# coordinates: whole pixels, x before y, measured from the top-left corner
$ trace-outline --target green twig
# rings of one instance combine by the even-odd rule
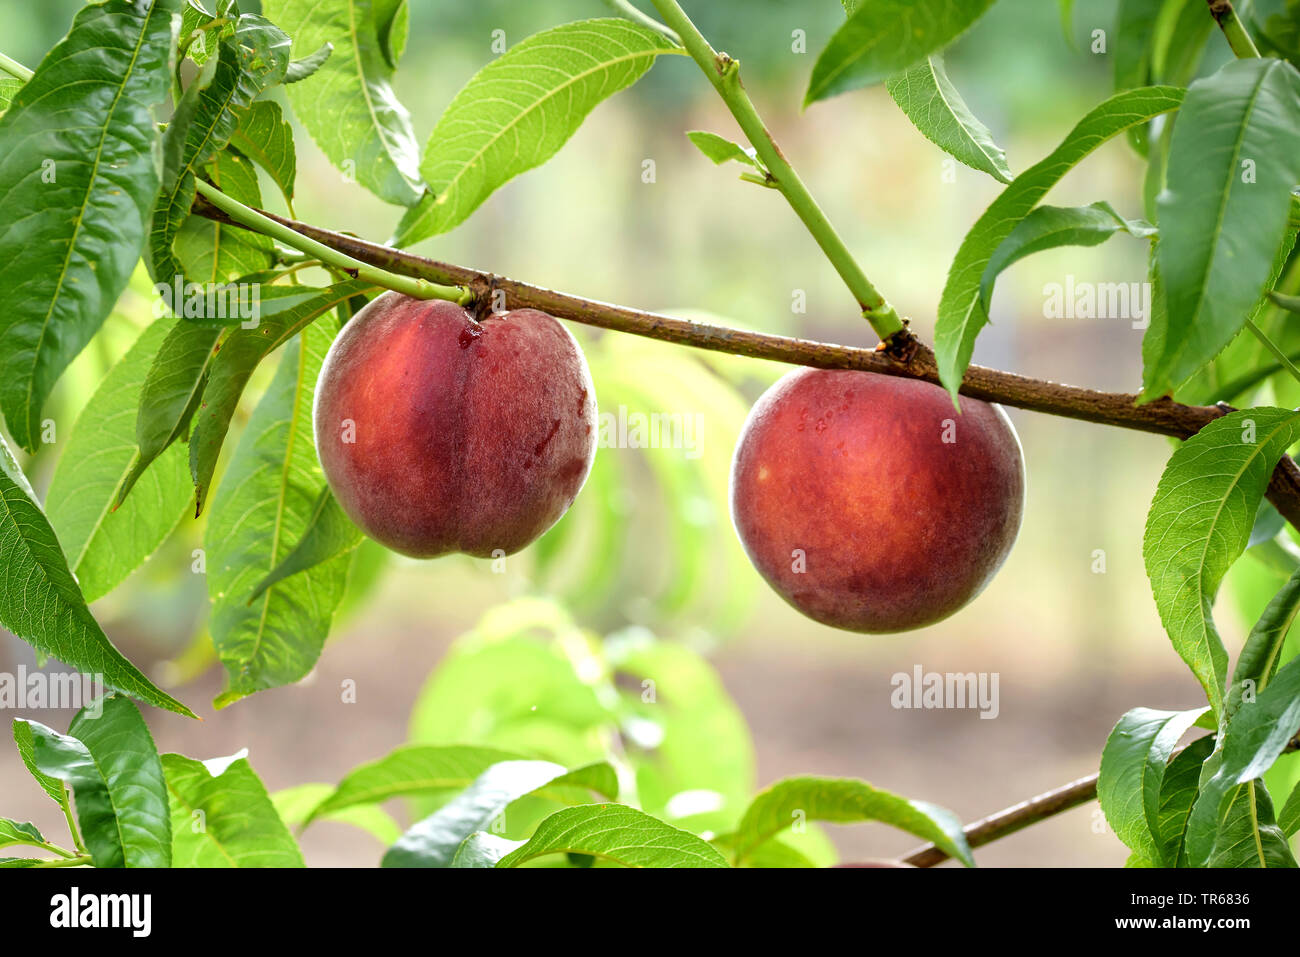
[[[1259,58],[1260,52],[1239,18],[1230,0],[1207,0],[1211,14],[1220,27],[1233,53],[1238,59]]]
[[[235,222],[293,247],[345,272],[349,275],[418,299],[443,299],[466,305],[473,300],[473,293],[467,287],[439,285],[426,280],[389,272],[362,262],[303,235],[234,200],[199,178],[196,182],[197,191]]]
[[[684,45],[729,109],[774,180],[775,185],[804,224],[856,299],[864,316],[881,339],[886,340],[906,329],[904,321],[865,275],[828,219],[773,139],[741,83],[737,62],[725,54],[715,51],[675,0],[652,0],[665,21],[680,37]]]
[[[680,45],[682,40],[673,30],[646,14],[635,6],[628,0],[604,0],[607,6],[630,19],[657,32]]]
[[[88,865],[93,862],[89,854],[74,857],[49,860],[45,860],[31,866],[37,868],[51,868],[74,867]]]
[[[76,850],[82,854],[88,854],[87,850],[84,844],[77,824],[72,812],[70,800],[65,787],[65,799],[63,802],[63,810],[73,843]]]
[[[0,52],[0,70],[16,78],[25,82],[31,79],[34,74],[34,72],[11,58]]]
[[[1280,367],[1292,375],[1296,380],[1300,382],[1300,371],[1292,361],[1251,319],[1246,318],[1245,325],[1277,360]]]

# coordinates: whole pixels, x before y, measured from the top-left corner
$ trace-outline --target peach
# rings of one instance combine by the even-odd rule
[[[749,414],[733,459],[730,494],[733,523],[753,565],[781,597],[804,614],[827,625],[858,632],[885,633],[915,629],[944,619],[971,601],[993,577],[1015,542],[1023,510],[1024,472],[1019,440],[1000,407],[963,397],[959,416],[945,390],[926,382],[859,371],[800,369],[787,374],[763,395]]]
[[[476,320],[464,308],[450,302],[413,299],[390,291],[371,302],[348,322],[330,348],[318,379],[313,414],[317,452],[330,488],[346,513],[367,535],[398,552],[423,559],[457,551],[484,558],[512,554],[527,546],[555,523],[574,501],[590,470],[596,446],[596,402],[587,363],[571,334],[552,316],[527,308]]]

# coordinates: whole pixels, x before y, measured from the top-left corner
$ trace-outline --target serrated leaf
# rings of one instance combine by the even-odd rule
[[[470,215],[493,191],[515,176],[543,164],[557,152],[601,101],[636,82],[650,68],[659,54],[683,52],[662,34],[624,19],[606,18],[566,24],[529,37],[480,70],[453,99],[430,136],[420,167],[430,191],[406,213],[398,227],[398,245],[407,245],[452,229]]]
[[[331,44],[332,52],[311,75],[285,88],[295,115],[332,163],[382,200],[406,207],[420,199],[422,184],[419,169],[419,149],[407,110],[398,100],[391,86],[393,69],[384,58],[372,0],[264,0],[264,13],[293,37],[293,53],[305,58]]]
[[[173,252],[173,244],[188,216],[195,196],[195,179],[202,169],[224,149],[240,124],[240,116],[263,90],[283,81],[288,62],[288,37],[278,28],[260,16],[246,14],[239,17],[232,35],[221,40],[215,72],[206,85],[196,82],[183,93],[163,140],[163,176],[149,235],[149,262],[154,281],[170,285],[177,273],[183,273],[185,266]],[[186,275],[186,281],[211,281]]]
[[[1300,73],[1283,61],[1254,59],[1230,62],[1213,76],[1192,83],[1172,135],[1165,188],[1157,201],[1162,240],[1158,246],[1159,266],[1167,301],[1167,329],[1159,355],[1144,356],[1144,397],[1166,394],[1208,362],[1239,332],[1266,289],[1276,252],[1287,234],[1291,189],[1300,178]]]
[[[1114,86],[1117,92],[1146,85],[1152,81],[1151,57],[1157,21],[1161,11],[1167,5],[1165,0],[1120,0],[1117,11],[1113,46]],[[1203,17],[1205,11],[1198,11]]]
[[[990,306],[994,284],[1000,273],[1014,263],[1034,253],[1065,246],[1091,247],[1103,243],[1117,232],[1123,231],[1137,238],[1151,237],[1156,229],[1144,221],[1124,219],[1107,202],[1101,201],[1085,207],[1058,207],[1045,205],[1036,208],[1021,220],[997,249],[986,266],[980,284],[980,309],[987,313]]]
[[[0,818],[0,848],[15,846],[41,846],[45,841],[38,828],[33,824],[14,821],[6,818]]]
[[[603,861],[628,867],[674,868],[679,867],[726,868],[728,863],[717,850],[697,836],[672,826],[633,808],[614,804],[579,806],[558,811],[541,822],[528,842],[499,860],[496,867],[516,867],[543,856],[560,853],[585,854]]]
[[[1259,504],[1276,463],[1300,435],[1300,413],[1280,409],[1258,408],[1229,414],[1209,424],[1174,451],[1162,475],[1148,513],[1144,541],[1144,560],[1161,620],[1177,652],[1196,675],[1215,714],[1222,716],[1227,667],[1227,655],[1211,615],[1212,602],[1225,572],[1245,549]]]
[[[291,552],[253,590],[250,603],[272,586],[294,575],[351,552],[362,541],[362,534],[342,510],[327,485],[322,489],[309,517],[305,530]]]
[[[310,813],[335,790],[334,786],[322,783],[312,783],[284,789],[271,795],[272,802],[285,825],[291,829],[305,827]],[[329,820],[352,825],[369,834],[387,848],[400,838],[402,830],[392,816],[376,805],[355,805],[320,817]]]
[[[192,493],[183,451],[175,448],[156,460],[142,474],[135,494],[123,508],[113,509],[120,489],[137,459],[136,418],[143,382],[161,346],[175,324],[174,320],[156,320],[140,336],[123,358],[112,368],[79,415],[57,465],[47,494],[46,511],[87,601],[93,601],[113,590],[167,538],[187,509]]]
[[[950,811],[926,802],[907,799],[857,779],[805,776],[788,778],[774,784],[755,797],[736,831],[734,862],[741,864],[764,843],[790,827],[797,820],[842,822],[880,821],[931,842],[968,867],[974,867],[974,860],[960,822]]]
[[[1214,748],[1215,740],[1211,734],[1196,740],[1174,756],[1166,768],[1160,790],[1159,804],[1153,834],[1159,858],[1167,866],[1186,866],[1187,861],[1184,844],[1189,815],[1199,792],[1199,781],[1202,765]]]
[[[291,126],[284,118],[279,104],[269,100],[259,100],[240,115],[240,125],[231,138],[232,145],[266,171],[287,201],[293,201],[296,172],[296,155]]]
[[[1213,852],[1205,866],[1216,868],[1296,868],[1297,864],[1286,838],[1275,820],[1270,796],[1262,781],[1255,780],[1242,784],[1233,792],[1219,828]]]
[[[205,537],[209,593],[213,602],[210,629],[217,652],[227,672],[227,688],[214,702],[220,708],[256,691],[298,681],[310,671],[319,657],[346,583],[348,560],[345,555],[317,566],[271,588],[251,604],[247,601],[252,588],[282,561],[305,530],[311,509],[325,484],[313,443],[311,413],[313,388],[330,341],[330,331],[318,326],[306,326],[286,347],[272,383],[254,411],[215,498]],[[213,371],[205,397],[217,383],[218,364]],[[190,449],[198,448],[198,420]]]
[[[383,856],[382,866],[391,868],[432,867],[449,867],[462,843],[497,820],[512,803],[529,794],[548,788],[571,787],[595,790],[612,799],[617,796],[617,774],[605,761],[569,772],[561,765],[545,761],[517,760],[494,764],[477,777],[471,785],[434,813],[412,826]]]
[[[304,826],[323,816],[330,816],[357,805],[378,804],[395,797],[452,792],[464,789],[491,766],[501,762],[519,760],[519,755],[497,749],[456,745],[448,746],[408,745],[397,749],[380,759],[359,766],[347,775],[334,790],[303,818]]]
[[[1278,815],[1278,823],[1284,834],[1288,837],[1294,836],[1300,829],[1300,783],[1297,783]]]
[[[12,723],[12,732],[19,755],[28,771],[48,796],[66,812],[69,808],[69,797],[66,787],[61,780],[40,771],[35,762],[34,739],[30,726],[25,720],[15,719]]]
[[[194,718],[192,711],[159,689],[115,648],[91,614],[68,565],[53,528],[38,505],[30,485],[14,460],[5,440],[0,438],[0,625],[39,651],[87,674],[101,676],[106,686],[151,704]]]
[[[314,52],[299,59],[291,60],[287,68],[284,82],[288,84],[297,83],[315,74],[333,53],[333,44],[326,42]]]
[[[746,150],[736,143],[716,134],[705,131],[689,131],[686,135],[699,151],[714,163],[719,165],[728,161],[737,161],[755,168],[761,168],[754,155],[752,149]]]
[[[114,507],[121,507],[136,481],[176,440],[188,434],[189,424],[201,400],[220,329],[177,320],[172,326],[159,348],[141,386],[136,423],[137,455],[119,490]]]
[[[1219,774],[1235,784],[1242,784],[1260,776],[1268,771],[1300,729],[1300,658],[1295,658],[1282,667],[1271,680],[1261,681],[1261,689],[1253,700],[1245,699],[1228,722],[1223,738],[1223,759]]]
[[[72,788],[82,837],[96,867],[171,867],[171,832],[163,770],[149,730],[134,703],[112,695],[96,703],[102,710],[83,709],[72,719],[67,736],[36,722],[25,722],[32,733],[34,760],[41,772],[64,782]]]
[[[1112,831],[1132,850],[1147,860],[1159,862],[1163,857],[1157,843],[1160,827],[1161,791],[1169,760],[1178,741],[1206,709],[1176,712],[1137,708],[1126,713],[1110,733],[1102,754],[1098,784],[1098,800]]]
[[[238,758],[216,774],[199,761],[177,754],[164,754],[162,759],[170,805],[173,867],[194,868],[305,867],[301,851],[276,810],[264,786],[246,758]]]
[[[962,163],[1003,183],[1011,183],[1012,175],[1005,158],[1005,152],[994,142],[992,134],[973,114],[947,75],[941,55],[936,54],[889,78],[886,82],[886,89],[899,107],[925,137]]]
[[[815,62],[804,102],[804,106],[838,94],[878,83],[948,45],[975,22],[992,4],[992,0],[862,0],[833,35]]]
[[[980,286],[986,266],[1002,242],[1064,175],[1100,145],[1121,132],[1179,107],[1184,91],[1171,87],[1151,87],[1116,94],[1088,113],[1048,157],[1023,172],[994,201],[966,235],[951,266],[939,306],[935,334],[935,349],[942,382],[955,400],[962,378],[970,361],[976,337],[988,321],[988,313],[981,307]]]
[[[229,425],[249,378],[259,363],[315,320],[355,295],[364,294],[374,288],[370,283],[350,280],[321,290],[311,290],[309,298],[287,310],[260,321],[254,329],[232,328],[220,341],[217,354],[210,367],[200,406],[195,415],[190,443],[190,467],[196,490],[196,513],[201,512],[206,503],[216,465]]]
[[[1297,569],[1270,601],[1249,634],[1234,669],[1227,699],[1225,714],[1230,722],[1240,708],[1248,688],[1252,690],[1267,685],[1277,670],[1286,638],[1300,608],[1300,569]]]
[[[0,232],[0,298],[7,304],[0,318],[0,406],[13,439],[28,451],[37,447],[42,406],[59,375],[96,333],[126,285],[138,257],[158,181],[154,154],[158,136],[153,110],[167,97],[173,16],[179,11],[179,0],[110,0],[81,8],[68,35],[54,47],[0,118],[0,201],[8,227]]]

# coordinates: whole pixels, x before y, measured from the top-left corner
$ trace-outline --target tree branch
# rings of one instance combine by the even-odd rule
[[[973,848],[984,845],[1060,813],[1073,809],[1096,798],[1097,794],[1098,774],[1094,773],[1048,792],[1036,796],[972,823],[964,828],[968,843]],[[948,859],[950,855],[930,843],[915,850],[901,858],[901,862],[919,867],[932,867]],[[1296,733],[1282,750],[1283,755],[1300,751],[1300,733]],[[1181,752],[1181,747],[1174,754]]]
[[[469,287],[481,316],[490,308],[533,308],[578,323],[703,349],[818,368],[862,370],[940,383],[932,351],[916,341],[904,356],[883,349],[845,346],[706,324],[587,299],[461,266],[434,260],[258,210],[262,215],[319,243],[378,268],[444,285]],[[1164,398],[1139,406],[1134,393],[1113,393],[1055,383],[971,364],[959,391],[970,397],[1037,412],[1185,439],[1232,409],[1227,406],[1190,406]],[[1300,470],[1290,458],[1284,458],[1275,471],[1267,495],[1285,518],[1300,529]],[[193,211],[216,221],[234,222],[200,195]]]

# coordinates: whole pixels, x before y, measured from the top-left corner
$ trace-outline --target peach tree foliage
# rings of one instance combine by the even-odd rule
[[[415,703],[408,742],[342,778],[269,794],[244,754],[205,761],[157,751],[136,702],[194,716],[115,648],[86,604],[114,591],[146,558],[201,520],[213,647],[227,674],[216,707],[304,678],[316,663],[341,605],[376,574],[376,554],[335,503],[318,465],[310,424],[313,385],[331,340],[384,283],[326,257],[330,284],[306,286],[295,273],[305,254],[196,209],[199,196],[293,211],[296,131],[306,132],[353,185],[392,205],[395,242],[409,244],[454,230],[500,186],[555,156],[592,110],[666,58],[698,53],[689,38],[631,13],[562,24],[510,45],[464,83],[422,146],[392,84],[410,35],[406,0],[263,0],[261,15],[239,11],[236,0],[106,0],[86,6],[34,70],[0,59],[0,295],[0,409],[12,444],[0,437],[0,623],[43,655],[105,679],[101,716],[78,715],[64,733],[24,719],[13,722],[14,743],[37,785],[66,813],[72,848],[56,845],[30,824],[0,818],[1,864],[88,863],[98,866],[301,866],[296,834],[322,818],[358,825],[382,843],[384,866],[823,866],[834,859],[819,829],[791,830],[792,816],[835,822],[884,821],[972,866],[972,851],[954,814],[853,779],[790,778],[756,794],[749,732],[709,666],[685,645],[632,629],[598,637],[548,600],[502,605],[455,645]],[[1003,269],[1041,249],[1097,245],[1120,233],[1147,244],[1153,307],[1138,401],[1231,402],[1236,408],[1176,448],[1152,500],[1142,549],[1155,603],[1174,649],[1204,689],[1205,707],[1179,713],[1138,707],[1122,716],[1101,757],[1098,798],[1136,866],[1297,866],[1288,840],[1300,829],[1300,789],[1285,759],[1300,728],[1300,666],[1286,637],[1300,605],[1300,547],[1264,495],[1275,466],[1300,439],[1295,373],[1300,164],[1300,30],[1294,5],[1262,1],[1218,32],[1203,5],[1189,0],[1121,0],[1112,37],[1116,92],[1077,120],[1055,149],[1018,172],[949,78],[942,53],[993,5],[992,0],[845,0],[845,19],[813,61],[804,105],[879,83],[934,146],[1004,187],[960,243],[939,302],[934,351],[941,380],[955,398]],[[723,632],[742,622],[750,580],[723,520],[728,462],[708,453],[695,461],[645,452],[644,461],[669,504],[670,577],[651,588],[618,518],[628,458],[601,454],[578,505],[531,550],[534,575],[576,613],[601,617],[600,595],[641,593],[668,624],[703,620]],[[750,362],[609,334],[587,349],[602,403],[666,411],[710,407],[731,427],[745,415],[737,383],[770,375]],[[136,331],[63,440],[43,503],[27,477],[43,456],[45,412],[58,379],[92,341],[117,339],[105,322],[114,313]],[[1106,197],[1079,208],[1044,203],[1054,184],[1121,133],[1147,162],[1143,209],[1122,211]],[[1210,612],[1223,578],[1248,550],[1278,576],[1262,615],[1233,661]],[[262,303],[256,325],[183,307],[150,321],[150,285],[257,283]],[[761,187],[790,182],[784,159],[751,134],[748,147],[711,131],[689,132],[703,156]],[[714,86],[735,106],[734,63],[718,62]],[[405,829],[379,805],[405,797],[414,823]],[[872,288],[823,243],[846,282]],[[685,19],[674,0],[653,0],[669,24]],[[806,202],[792,189],[786,196],[817,235]],[[715,518],[681,518],[704,501]]]

